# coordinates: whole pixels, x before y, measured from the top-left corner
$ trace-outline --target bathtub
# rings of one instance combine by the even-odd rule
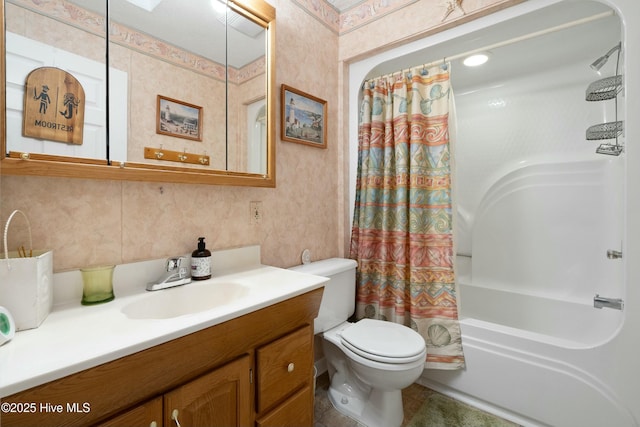
[[[426,370],[418,382],[523,425],[580,426],[637,426],[633,417],[614,391],[615,387],[600,378],[599,370],[616,369],[608,361],[605,344],[614,339],[624,322],[624,310],[593,307],[594,294],[611,297],[623,297],[623,260],[606,258],[607,244],[620,244],[621,226],[612,227],[613,218],[621,214],[621,192],[614,191],[622,170],[622,162],[605,157],[518,165],[501,171],[480,202],[475,216],[465,213],[461,239],[470,239],[471,256],[456,256],[456,271],[463,347],[467,366],[461,371]]]

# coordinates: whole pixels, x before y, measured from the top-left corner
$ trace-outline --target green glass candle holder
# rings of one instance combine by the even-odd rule
[[[102,266],[98,267],[84,268],[80,269],[83,281],[83,296],[81,302],[82,305],[91,305],[109,302],[113,300],[115,297],[113,290],[113,273],[115,266]]]

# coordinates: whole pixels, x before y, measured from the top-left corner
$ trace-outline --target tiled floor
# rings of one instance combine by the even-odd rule
[[[417,384],[413,384],[403,391],[403,401],[405,417],[401,427],[513,427],[517,425],[481,411]],[[327,396],[329,381],[327,373],[317,377],[315,399],[315,427],[362,427],[355,420],[343,415],[334,409]]]

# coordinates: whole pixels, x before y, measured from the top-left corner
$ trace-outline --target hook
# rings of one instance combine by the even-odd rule
[[[199,162],[203,165],[205,165],[209,163],[209,159],[208,158],[207,153],[208,152],[204,151],[203,156],[199,158]]]
[[[184,162],[185,161],[187,160],[188,156],[186,154],[186,148],[185,150],[184,148],[183,153],[184,154],[178,155],[179,160]]]

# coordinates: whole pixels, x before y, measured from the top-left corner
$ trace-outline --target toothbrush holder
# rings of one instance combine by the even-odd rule
[[[113,290],[113,273],[115,266],[111,265],[112,266],[103,266],[80,269],[83,281],[83,294],[81,302],[82,305],[91,305],[109,302],[113,300],[115,297]]]

